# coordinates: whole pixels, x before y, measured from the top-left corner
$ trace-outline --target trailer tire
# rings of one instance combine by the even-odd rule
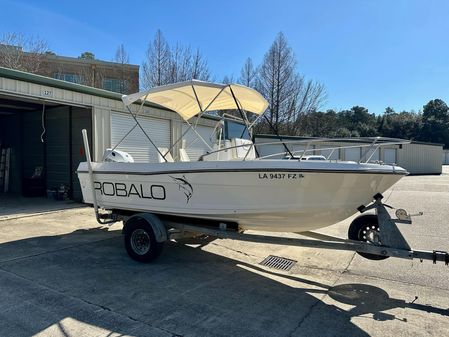
[[[348,238],[351,240],[364,242],[373,243],[368,237],[367,232],[371,231],[379,233],[378,217],[374,214],[367,214],[358,217],[352,221],[349,227],[348,232]],[[362,252],[357,252],[358,254],[365,258],[372,260],[383,260],[388,258],[390,256],[379,255]]]
[[[154,231],[147,219],[138,217],[126,222],[123,231],[125,248],[129,256],[136,261],[146,263],[150,262],[156,258],[161,254],[163,248],[164,242],[158,242],[155,237]]]

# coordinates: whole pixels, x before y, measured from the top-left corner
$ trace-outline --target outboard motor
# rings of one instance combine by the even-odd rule
[[[117,150],[113,150],[109,148],[105,150],[103,157],[103,161],[106,162],[117,162],[132,163],[135,161],[134,160],[130,154],[126,152]]]

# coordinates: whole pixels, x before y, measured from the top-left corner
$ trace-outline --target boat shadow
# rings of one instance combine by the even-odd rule
[[[386,320],[397,319],[406,323],[406,319],[383,312],[395,308],[409,308],[449,316],[447,310],[411,303],[390,297],[383,289],[363,284],[341,284],[333,287],[306,277],[278,272],[210,252],[203,249],[215,239],[208,237],[175,243],[170,242],[158,260],[150,264],[136,263],[126,255],[119,231],[112,232],[97,228],[56,236],[46,236],[2,243],[0,249],[0,302],[4,311],[0,335],[11,335],[23,330],[23,335],[45,334],[57,330],[71,336],[70,328],[66,324],[68,317],[82,325],[109,330],[118,334],[138,336],[158,335],[209,336],[368,336],[369,334],[353,323],[350,318],[371,313],[374,320]],[[18,317],[24,300],[29,304],[29,320],[38,317],[32,324],[22,324]],[[345,309],[322,300],[327,296],[351,309]],[[43,246],[46,252],[35,253],[35,249]],[[18,250],[20,254],[16,257],[10,253]]]
[[[418,298],[417,296],[410,302],[400,299],[393,298],[383,289],[372,285],[357,283],[352,283],[340,284],[333,286],[311,280],[294,275],[289,275],[272,271],[268,271],[264,268],[252,265],[251,268],[262,271],[269,274],[291,280],[322,288],[321,290],[310,290],[304,287],[302,290],[317,294],[321,293],[325,294],[337,302],[342,304],[351,305],[351,309],[346,310],[346,313],[352,317],[356,317],[364,315],[371,314],[373,320],[379,321],[396,320],[407,322],[407,318],[399,318],[394,315],[383,312],[392,309],[399,308],[403,309],[407,308],[425,312],[438,314],[444,316],[449,316],[449,309],[439,308],[424,304],[414,303]]]

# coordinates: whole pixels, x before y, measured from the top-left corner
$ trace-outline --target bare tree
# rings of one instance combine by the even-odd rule
[[[170,63],[170,49],[168,44],[163,36],[161,31],[158,29],[153,40],[150,44],[146,53],[146,58],[142,65],[143,70],[142,79],[144,88],[149,88],[162,85],[167,84],[169,80],[168,76]]]
[[[296,61],[292,50],[289,46],[283,34],[279,33],[277,37],[264,57],[260,72],[260,76],[258,82],[258,90],[266,97],[269,103],[268,119],[278,133],[279,129],[280,123],[283,114],[288,113],[288,110],[294,108],[294,102],[296,91],[296,84],[298,80],[297,76],[294,71],[296,66]]]
[[[207,62],[204,58],[200,52],[198,48],[197,48],[195,53],[192,58],[192,63],[191,78],[194,79],[202,80],[207,81],[210,77],[210,73],[208,67]]]
[[[324,104],[327,96],[325,88],[323,84],[310,80],[306,81],[303,76],[299,76],[296,86],[296,90],[297,94],[294,100],[294,104],[295,108],[288,110],[283,119],[283,124],[285,129],[284,132],[291,135],[298,135],[300,131],[300,126],[302,117],[305,114],[316,111]]]
[[[128,91],[128,86],[129,76],[126,76],[125,67],[126,64],[129,64],[129,55],[126,51],[123,44],[122,44],[117,48],[114,59],[115,62],[120,64],[120,85],[119,92],[123,94],[127,93]]]
[[[191,53],[190,48],[186,48],[181,45],[177,43],[175,48],[171,51],[170,58],[169,75],[168,75],[170,83],[175,83],[181,81],[185,81],[190,79],[191,69],[191,63],[192,57]]]
[[[230,77],[226,75],[225,75],[222,81],[223,84],[230,84],[234,83],[234,77],[232,74]]]
[[[244,85],[248,87],[255,87],[258,72],[256,68],[254,67],[252,59],[248,57],[245,62],[244,66],[242,67],[240,76],[239,81],[239,83]]]
[[[121,45],[117,48],[115,55],[114,60],[116,63],[124,64],[128,64],[129,62],[129,55],[126,51],[123,44],[119,44]]]
[[[14,33],[5,33],[0,38],[0,66],[4,67],[33,73],[38,72],[41,65],[46,56],[46,52],[48,52],[48,47],[46,41],[33,37],[28,37],[22,34]]]
[[[230,116],[234,116],[238,118],[243,118],[243,116],[239,111],[237,108],[237,106],[236,106],[232,109],[221,110],[215,113],[217,114],[215,115],[220,116],[226,115]],[[235,83],[234,76],[235,75],[227,76],[229,75],[225,75],[222,80],[221,82],[224,84],[231,84]]]
[[[323,85],[310,81],[306,81],[296,70],[296,58],[283,33],[281,31],[278,35],[268,51],[265,55],[262,63],[257,81],[256,87],[269,102],[268,115],[268,123],[273,127],[275,132],[286,132],[290,134],[296,134],[301,115],[315,110],[319,108],[325,98],[325,90]]]
[[[146,57],[142,67],[142,81],[144,89],[161,85],[194,79],[204,80],[206,81],[210,79],[210,74],[206,59],[205,59],[198,48],[193,54],[190,47],[185,47],[177,43],[173,50],[165,40],[160,30],[158,30],[153,41],[149,46]]]

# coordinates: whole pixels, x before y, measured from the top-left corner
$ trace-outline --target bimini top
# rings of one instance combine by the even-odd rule
[[[267,109],[268,103],[259,92],[248,87],[236,84],[218,84],[195,80],[191,80],[157,87],[144,91],[133,94],[122,96],[122,100],[127,106],[139,100],[155,103],[178,113],[184,120],[188,120],[201,112],[233,109],[237,109],[236,100],[242,110],[260,115]]]

